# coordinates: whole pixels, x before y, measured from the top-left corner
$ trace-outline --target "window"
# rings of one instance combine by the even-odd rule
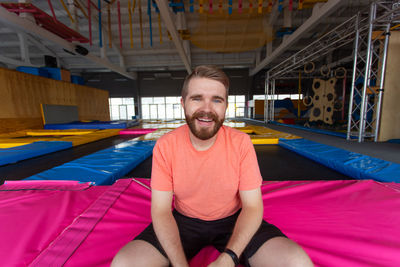
[[[131,120],[134,115],[135,117],[134,99],[135,98],[109,98],[110,118],[112,120]]]
[[[163,120],[178,119],[184,119],[184,113],[180,103],[181,96],[167,96],[165,97],[141,97],[142,103],[142,115],[143,119],[159,119]]]
[[[243,95],[230,95],[232,96],[228,96],[228,108],[226,114],[226,116],[227,118],[244,117],[245,107],[245,96]]]

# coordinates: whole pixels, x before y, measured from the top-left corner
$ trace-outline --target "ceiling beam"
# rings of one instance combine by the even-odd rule
[[[184,64],[185,68],[189,74],[192,72],[190,63],[189,62],[188,57],[185,52],[183,45],[182,40],[181,40],[170,13],[171,12],[168,5],[168,1],[162,0],[155,0],[159,9],[160,13],[161,16],[169,32],[175,45],[182,60]]]
[[[333,12],[342,4],[346,1],[344,0],[330,0],[321,6],[317,5],[314,7],[319,9],[318,10],[314,10],[311,16],[293,33],[285,40],[281,44],[280,46],[275,49],[271,55],[267,57],[254,68],[255,69],[250,70],[249,74],[251,77],[267,66],[274,60],[283,53],[289,48],[296,42],[300,40],[304,34],[305,34]]]
[[[67,41],[64,39],[48,31],[32,22],[6,10],[6,9],[0,6],[0,21],[14,28],[20,29],[27,33],[34,34],[41,37],[40,38],[48,40],[56,44],[69,51],[74,52],[76,47],[76,45]],[[113,64],[90,53],[83,57],[105,67],[122,75],[130,79],[134,79],[134,77],[122,68]]]
[[[18,60],[11,58],[0,55],[0,62],[7,64],[9,64],[15,66],[23,66],[36,67],[40,67],[40,66],[32,64],[33,63],[29,62]]]

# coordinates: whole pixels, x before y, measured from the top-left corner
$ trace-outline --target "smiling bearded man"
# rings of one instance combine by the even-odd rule
[[[204,246],[212,245],[222,253],[209,267],[222,266],[236,266],[240,263],[247,266],[297,266],[306,267],[313,266],[311,261],[302,248],[288,238],[275,226],[263,220],[263,204],[261,190],[262,179],[253,145],[248,135],[235,129],[223,125],[227,105],[229,80],[224,72],[213,66],[199,66],[186,78],[183,86],[181,103],[184,110],[187,124],[167,133],[158,140],[153,151],[151,186],[152,193],[151,206],[152,223],[131,242],[121,249],[112,262],[112,266],[181,266],[188,267],[188,260],[192,259]],[[174,209],[170,211],[173,203]]]

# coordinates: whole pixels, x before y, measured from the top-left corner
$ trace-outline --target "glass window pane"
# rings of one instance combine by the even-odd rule
[[[179,98],[180,97],[171,96],[173,97],[166,97],[165,99],[165,103],[172,104],[178,103],[179,101],[178,97]]]
[[[142,104],[142,115],[143,119],[150,119],[150,108],[148,104]]]
[[[154,97],[153,99],[153,103],[156,104],[164,104],[165,102],[165,98],[163,97]]]
[[[122,100],[123,104],[132,105],[134,104],[134,102],[133,98],[122,98]]]
[[[174,113],[173,104],[166,104],[166,118],[169,119],[173,119],[174,117]]]
[[[228,96],[228,102],[234,102],[235,100],[235,96],[230,96],[232,95]]]
[[[236,102],[245,102],[245,96],[243,95],[237,95],[236,98]]]
[[[151,97],[142,97],[141,100],[142,104],[153,104],[153,98]]]
[[[166,119],[165,104],[158,104],[158,118],[156,119]]]
[[[127,108],[128,118],[129,120],[132,119],[132,116],[135,116],[135,110],[133,105],[128,105]]]
[[[118,105],[113,105],[115,106],[111,106],[111,111],[112,109],[111,116],[111,120],[118,120],[119,118],[119,109]]]
[[[150,106],[150,119],[157,119],[158,117],[158,108],[156,104],[152,104],[148,106]]]
[[[128,119],[127,110],[127,106],[125,105],[120,105],[118,106],[119,108],[119,119],[122,120],[126,120]]]
[[[117,105],[122,104],[122,99],[120,98],[110,98],[111,102],[111,105]]]

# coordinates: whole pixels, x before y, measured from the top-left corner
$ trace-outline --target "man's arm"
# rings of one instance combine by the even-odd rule
[[[260,226],[262,221],[263,215],[263,204],[262,200],[261,189],[259,188],[254,190],[244,191],[239,191],[242,204],[242,209],[239,215],[236,223],[231,237],[226,247],[236,253],[239,258],[240,256],[249,242]],[[234,266],[232,259],[227,253],[222,253],[218,259],[209,266]]]
[[[160,242],[163,248],[167,254],[172,266],[189,266],[183,250],[182,244],[180,238],[178,228],[175,220],[172,214],[171,207],[173,194],[172,191],[164,191],[152,190],[151,211],[151,215],[154,228],[156,235]]]

